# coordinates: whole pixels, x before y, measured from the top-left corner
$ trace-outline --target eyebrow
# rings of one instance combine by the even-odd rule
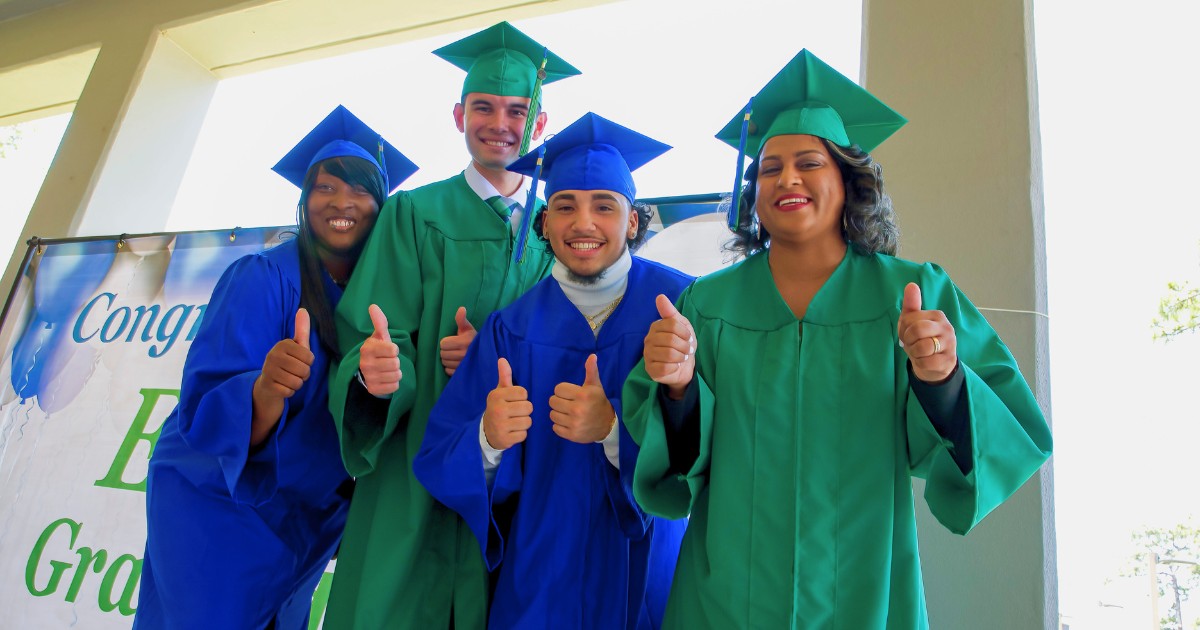
[[[791,157],[799,157],[806,154],[812,154],[823,155],[819,150],[815,149],[808,149],[795,152]],[[761,157],[761,162],[769,159],[774,159],[779,160],[783,159],[781,156],[772,154]]]
[[[607,193],[592,193],[592,199],[595,200],[604,199],[616,202],[619,200],[614,195]]]
[[[557,193],[551,197],[550,201],[552,202],[560,200],[575,201],[575,195],[568,193]]]

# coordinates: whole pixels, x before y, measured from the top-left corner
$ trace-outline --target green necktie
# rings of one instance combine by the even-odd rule
[[[503,221],[508,222],[511,214],[511,208],[502,196],[494,196],[485,200]]]

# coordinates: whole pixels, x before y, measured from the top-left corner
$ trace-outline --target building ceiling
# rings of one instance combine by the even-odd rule
[[[434,3],[423,0],[342,0],[352,8],[331,11],[329,0],[277,0],[269,2],[229,2],[233,9],[180,18],[157,25],[162,34],[219,79],[290,64],[467,29],[487,26],[501,19],[514,20],[604,3],[612,0],[446,0]],[[0,126],[71,110],[82,90],[99,49],[89,45],[84,49],[64,50],[58,55],[14,66],[0,61]],[[0,0],[0,30],[7,20],[19,19],[35,11],[69,3],[73,0]],[[89,31],[88,17],[78,17],[83,24],[66,25],[79,39],[95,41],[102,46],[106,34],[101,26]],[[103,5],[85,5],[92,17],[122,11],[129,3],[116,0]],[[202,6],[206,0],[197,0],[193,5]],[[208,0],[208,4],[222,4],[217,0]]]

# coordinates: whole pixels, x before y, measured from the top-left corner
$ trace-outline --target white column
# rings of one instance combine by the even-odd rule
[[[1032,8],[1026,0],[963,2],[959,0],[864,0],[863,71],[866,87],[911,120],[908,125],[876,151],[897,210],[901,231],[901,257],[941,264],[1000,333],[1017,358],[1043,409],[1048,412],[1050,399],[1046,305],[1045,252]],[[1011,629],[1058,628],[1058,613],[1051,468],[1047,467],[965,538],[950,534],[936,522],[918,498],[921,553],[930,621],[933,628]]]
[[[161,231],[165,225],[217,85],[217,79],[166,37],[158,36],[152,53],[100,171],[98,180],[90,200],[86,205],[76,234],[80,236]]]

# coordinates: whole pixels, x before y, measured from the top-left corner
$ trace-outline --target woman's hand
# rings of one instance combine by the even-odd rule
[[[294,338],[282,340],[275,344],[265,357],[262,369],[252,388],[252,422],[251,445],[260,444],[282,416],[285,400],[293,396],[309,378],[314,356],[310,348],[310,320],[306,309],[300,308],[295,315]]]
[[[941,310],[921,310],[922,301],[920,287],[913,282],[905,286],[898,326],[899,343],[909,357],[914,375],[925,383],[938,384],[951,377],[958,362],[955,330]]]
[[[661,318],[652,324],[644,342],[644,359],[646,372],[652,380],[667,387],[667,395],[674,400],[682,399],[687,387],[694,377],[696,342],[694,331],[690,322],[680,314],[669,299],[661,294],[656,297],[656,305]]]

